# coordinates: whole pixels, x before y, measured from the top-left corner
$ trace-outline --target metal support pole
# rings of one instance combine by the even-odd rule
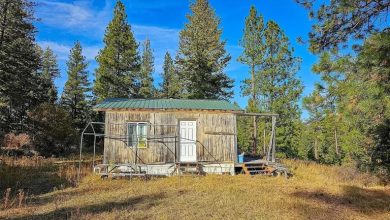
[[[93,156],[93,163],[92,164],[94,169],[95,165],[95,161],[96,149],[96,136],[94,136],[94,141]]]
[[[77,183],[81,182],[80,181],[81,164],[82,156],[82,152],[83,138],[83,134],[84,136],[83,132],[81,136],[80,146],[80,150],[79,154],[80,152],[79,159],[79,163],[77,177]]]
[[[272,137],[273,139],[272,134],[271,132],[270,140],[269,144],[266,158],[266,159],[268,163],[271,159],[270,158],[271,154],[272,142]]]
[[[93,158],[92,165],[93,165],[92,167],[94,170],[95,162],[96,146],[96,134],[93,123],[91,125],[94,135],[94,139],[93,150]]]
[[[137,154],[139,141],[138,132],[139,134],[138,130],[138,126],[136,126],[136,135],[137,139],[136,144],[135,143],[133,147],[134,153],[134,157],[133,164],[136,165],[137,163]]]
[[[88,127],[90,126],[91,122],[89,122],[87,126],[86,126],[82,132],[81,137],[80,144],[80,148],[79,163],[78,171],[77,176],[77,182],[79,185],[80,180],[81,166],[82,154],[83,138],[85,132]]]
[[[177,160],[177,137],[175,134],[174,149],[175,147],[174,157],[174,161],[176,164]]]
[[[263,134],[263,153],[265,156],[267,152],[266,145],[266,130],[264,127]]]
[[[276,117],[272,116],[272,128],[270,140],[269,145],[267,156],[267,162],[272,161],[270,162],[274,162],[275,160],[275,155],[274,155],[275,153],[274,148],[275,140],[274,142],[275,136],[275,127]]]
[[[276,137],[276,117],[274,116],[272,116],[272,162],[275,162],[275,147],[276,139],[275,141]]]

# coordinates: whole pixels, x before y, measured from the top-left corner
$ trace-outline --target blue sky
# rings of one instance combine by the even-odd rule
[[[80,41],[84,50],[84,54],[87,58],[89,63],[90,80],[94,80],[94,71],[97,66],[95,58],[100,48],[104,46],[102,41],[105,29],[111,19],[115,0],[37,0],[36,15],[40,20],[36,24],[38,29],[37,38],[38,44],[44,47],[48,46],[53,49],[57,56],[61,71],[61,75],[55,82],[61,93],[67,78],[66,73],[66,61],[70,50],[76,40]],[[241,1],[233,0],[211,0],[210,3],[221,20],[221,27],[223,31],[223,39],[227,41],[226,48],[232,57],[231,61],[226,70],[227,74],[235,80],[234,95],[233,101],[237,101],[241,107],[246,107],[247,98],[241,96],[240,89],[241,81],[249,76],[248,68],[236,61],[242,50],[238,44],[241,37],[245,18],[249,12],[250,6],[254,5],[263,16],[265,20],[274,20],[279,24],[289,38],[295,50],[295,56],[301,57],[303,61],[300,70],[297,74],[304,84],[304,96],[312,91],[315,82],[319,81],[319,77],[311,72],[311,66],[318,59],[308,51],[308,45],[302,45],[296,42],[297,36],[306,39],[312,25],[306,10],[292,0],[245,0]],[[175,57],[178,47],[179,32],[187,21],[186,16],[189,12],[190,1],[186,0],[123,0],[128,16],[128,20],[138,42],[143,42],[146,38],[150,39],[155,58],[155,71],[154,76],[156,85],[161,81],[161,77],[163,58],[167,50]]]

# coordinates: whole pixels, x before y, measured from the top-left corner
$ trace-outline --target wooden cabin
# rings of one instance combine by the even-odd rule
[[[222,100],[197,100],[175,99],[108,99],[94,107],[94,109],[105,113],[104,164],[142,164],[147,165],[148,172],[171,172],[174,168],[171,164],[202,164],[204,172],[227,172],[234,173],[234,164],[237,159],[237,138],[236,115],[244,112],[237,106]]]

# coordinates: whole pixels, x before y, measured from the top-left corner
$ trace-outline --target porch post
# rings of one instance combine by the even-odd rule
[[[276,117],[274,116],[272,116],[272,162],[275,162],[275,152],[276,150],[275,151],[276,139],[275,141],[276,137]]]

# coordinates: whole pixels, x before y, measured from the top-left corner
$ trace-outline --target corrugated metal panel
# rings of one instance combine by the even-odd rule
[[[177,99],[108,99],[94,106],[94,109],[98,110],[109,109],[188,109],[211,110],[222,110],[239,111],[243,111],[240,108],[226,101],[222,100],[201,100]]]

